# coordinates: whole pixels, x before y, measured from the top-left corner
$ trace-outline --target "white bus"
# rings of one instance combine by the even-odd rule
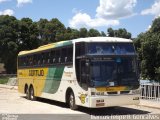
[[[94,108],[109,107],[125,105],[139,104],[140,91],[139,86],[137,63],[137,57],[136,52],[134,48],[132,40],[120,38],[112,37],[89,37],[87,38],[82,38],[45,45],[33,50],[20,52],[18,56],[18,77],[19,83],[18,87],[20,92],[26,94],[28,99],[34,100],[38,97],[40,97],[68,103],[71,109],[76,109],[78,105],[90,108]]]

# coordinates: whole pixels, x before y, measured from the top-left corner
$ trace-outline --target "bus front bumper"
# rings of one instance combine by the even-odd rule
[[[140,101],[140,99],[139,101],[140,95],[138,94],[134,95],[136,94],[132,95],[134,94],[130,94],[126,95],[117,95],[101,96],[91,96],[90,98],[90,102],[89,106],[90,108],[94,108],[109,107],[117,106],[128,105],[138,105]]]

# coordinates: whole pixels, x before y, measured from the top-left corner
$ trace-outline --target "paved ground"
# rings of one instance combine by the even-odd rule
[[[26,99],[24,95],[17,92],[17,90],[13,89],[0,88],[0,113],[7,113],[24,114],[46,114],[50,113],[61,114],[67,113],[65,114],[78,114],[82,112],[77,111],[73,111],[68,108],[66,108],[65,104],[62,104],[58,102],[54,102],[50,101],[44,99],[40,99],[37,101],[30,101]]]
[[[46,119],[46,117],[50,119],[50,118],[53,118],[53,116],[49,116],[54,114],[54,118],[58,119],[59,118],[59,114],[63,114],[63,115],[61,115],[63,118],[60,119],[67,120],[67,117],[64,114],[70,115],[69,118],[72,118],[73,120],[75,118],[79,120],[82,119],[82,115],[86,116],[87,115],[88,118],[86,118],[86,119],[91,118],[91,115],[105,116],[104,115],[112,117],[114,114],[115,116],[120,116],[123,115],[123,116],[127,117],[128,115],[152,115],[152,114],[160,114],[160,109],[150,108],[145,106],[135,106],[135,105],[130,105],[130,106],[121,106],[121,107],[116,107],[115,109],[88,109],[88,108],[81,107],[76,111],[70,110],[64,103],[56,102],[58,102],[40,98],[37,101],[30,101],[25,98],[24,95],[17,92],[17,87],[5,86],[0,85],[0,119],[2,114],[2,119],[4,116],[5,114],[47,114],[46,116],[44,115],[38,115],[38,117],[37,120],[42,119],[42,120],[45,120]],[[23,116],[23,120],[33,119],[33,116],[26,116],[25,117]],[[56,115],[58,114],[58,116],[55,116]],[[119,118],[116,119],[120,120]],[[149,104],[149,103],[146,103],[146,104]],[[160,118],[160,115],[158,119]],[[84,117],[83,120],[85,119]],[[44,119],[41,118],[44,118]]]

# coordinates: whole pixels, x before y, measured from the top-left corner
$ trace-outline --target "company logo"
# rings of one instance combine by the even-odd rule
[[[80,98],[82,104],[86,103],[85,102],[86,96],[85,94],[81,94],[79,98]]]
[[[44,70],[29,70],[29,76],[44,76]]]

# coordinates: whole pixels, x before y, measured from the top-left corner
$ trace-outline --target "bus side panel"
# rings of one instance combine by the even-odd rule
[[[51,93],[52,94],[56,93],[60,85],[61,80],[64,69],[64,66],[61,66],[57,67],[51,67],[49,68],[47,76],[45,81],[45,85],[43,91],[43,92],[47,93]]]
[[[42,96],[41,97],[50,99],[59,101],[64,102],[66,102],[65,96],[66,98],[66,92],[68,88],[71,88],[76,96],[77,96],[77,90],[76,90],[77,88],[76,79],[73,78],[75,78],[73,74],[73,66],[67,66],[63,67],[51,68],[53,70],[48,70],[51,72],[47,75],[50,76],[46,81]],[[51,79],[51,76],[54,78]],[[53,76],[58,76],[56,77]],[[77,97],[76,98],[77,100]]]
[[[60,101],[64,101],[64,99],[63,98],[66,98],[64,97],[62,98],[62,93],[61,95],[60,88],[60,87],[62,83],[62,77],[64,72],[65,66],[54,66],[49,68],[47,76],[45,82],[44,88],[42,92],[43,92],[41,96],[41,97],[50,99]]]
[[[30,81],[27,76],[26,69],[19,69],[18,72],[18,90],[20,93],[24,93],[25,91],[24,92],[25,86],[26,85],[30,84]]]
[[[57,84],[54,82],[50,82],[50,85],[47,85],[48,84],[46,80],[46,84],[45,89],[43,90],[47,90],[49,91],[43,91],[43,93],[41,97],[50,99],[59,101],[64,102],[66,102],[66,92],[68,88],[71,88],[75,96],[75,100],[77,105],[84,106],[89,106],[88,92],[82,89],[77,82],[76,78],[73,73],[74,73],[73,71],[73,67],[69,66],[65,66],[64,70],[58,73],[61,73],[62,75],[60,79],[60,84],[58,84],[58,88],[56,92],[55,91],[51,93],[51,91],[55,86],[57,89]],[[52,74],[56,72],[53,69]],[[53,80],[51,81],[56,81],[54,80]]]
[[[48,73],[48,68],[32,68],[28,69],[22,69],[18,70],[18,88],[19,92],[24,93],[25,85],[29,86],[28,87],[28,88],[32,85],[34,89],[35,95],[36,96],[38,97],[41,96],[45,83],[46,77]]]

